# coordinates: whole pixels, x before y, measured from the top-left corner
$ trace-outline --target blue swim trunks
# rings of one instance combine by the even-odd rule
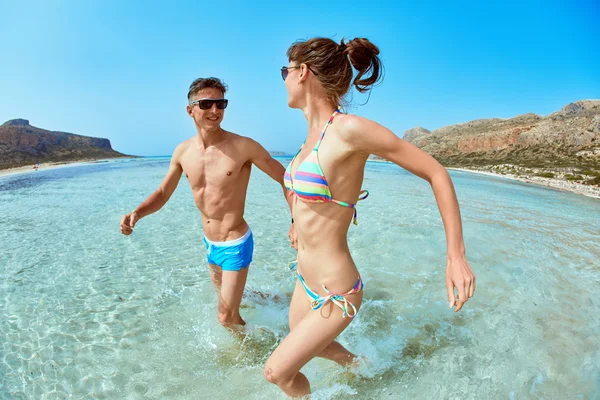
[[[207,258],[209,263],[215,265],[220,266],[223,270],[232,271],[238,271],[249,266],[252,260],[254,245],[253,236],[249,227],[248,232],[238,239],[222,242],[213,242],[204,237],[207,250]]]

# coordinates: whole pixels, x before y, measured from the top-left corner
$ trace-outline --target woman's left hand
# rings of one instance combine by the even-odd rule
[[[288,232],[288,237],[290,240],[290,247],[291,247],[297,250],[298,249],[297,242],[297,235],[296,235],[294,223],[292,221],[292,223]]]
[[[465,256],[461,256],[456,258],[448,258],[446,273],[446,285],[449,304],[449,309],[456,305],[455,312],[458,312],[463,306],[466,301],[474,295],[476,278],[472,270],[467,261]],[[456,287],[458,292],[455,296],[454,287]]]

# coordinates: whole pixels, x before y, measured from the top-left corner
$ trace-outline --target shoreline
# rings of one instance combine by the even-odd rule
[[[83,159],[79,160],[58,162],[47,162],[41,163],[38,169],[35,169],[31,166],[26,166],[4,169],[0,170],[0,178],[3,177],[37,172],[39,170],[48,170],[69,167],[91,164],[102,163],[107,162],[111,159]]]
[[[597,199],[600,199],[600,187],[565,181],[558,179],[539,177],[522,177],[511,174],[501,174],[489,171],[464,168],[446,167],[450,170],[489,176],[503,178],[524,183],[542,186],[556,190],[578,194]]]
[[[565,192],[568,192],[596,199],[600,199],[600,187],[578,183],[561,179],[540,177],[538,176],[518,176],[510,173],[504,174],[482,169],[474,169],[455,167],[446,167],[446,169],[456,171],[476,174],[506,179],[516,181],[523,183],[536,185]],[[368,159],[367,162],[384,163],[391,163],[390,161],[379,159]]]
[[[553,189],[585,196],[596,199],[600,199],[600,187],[593,186],[551,178],[535,177],[522,177],[511,174],[501,174],[494,172],[484,170],[452,167],[447,167],[448,170],[470,173],[507,179],[524,183],[542,186]],[[51,162],[41,163],[39,169],[35,169],[31,166],[25,166],[0,170],[0,178],[20,174],[34,173],[41,169],[46,170],[107,162],[111,159],[83,159],[63,162]],[[388,160],[382,160],[370,159],[369,162],[390,163]]]

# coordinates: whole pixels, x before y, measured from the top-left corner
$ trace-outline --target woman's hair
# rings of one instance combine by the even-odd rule
[[[305,63],[320,81],[328,97],[336,106],[340,105],[340,101],[349,90],[351,82],[359,92],[364,93],[373,85],[380,82],[382,78],[383,66],[378,56],[379,48],[365,38],[355,38],[345,43],[343,38],[339,44],[328,38],[313,38],[306,41],[300,41],[295,43],[288,49],[287,54],[289,61],[299,64]],[[358,71],[357,76],[352,80],[353,75],[352,66]]]

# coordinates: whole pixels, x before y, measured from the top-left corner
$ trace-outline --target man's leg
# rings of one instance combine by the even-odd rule
[[[212,280],[218,290],[219,301],[218,306],[218,317],[221,324],[226,328],[235,333],[241,333],[241,327],[246,324],[240,315],[239,310],[247,278],[250,263],[252,262],[252,256],[254,244],[251,232],[249,228],[247,234],[238,240],[237,243],[224,246],[217,246],[209,248],[210,255],[209,260]]]
[[[208,264],[209,268],[210,276],[217,293],[220,293],[221,289],[222,275],[222,269],[218,266],[210,263]]]
[[[211,278],[216,288],[219,297],[218,308],[218,314],[219,322],[225,327],[233,331],[239,331],[240,326],[245,325],[245,321],[240,317],[239,309],[248,273],[249,267],[243,268],[238,271],[223,270],[221,267],[209,264]]]

